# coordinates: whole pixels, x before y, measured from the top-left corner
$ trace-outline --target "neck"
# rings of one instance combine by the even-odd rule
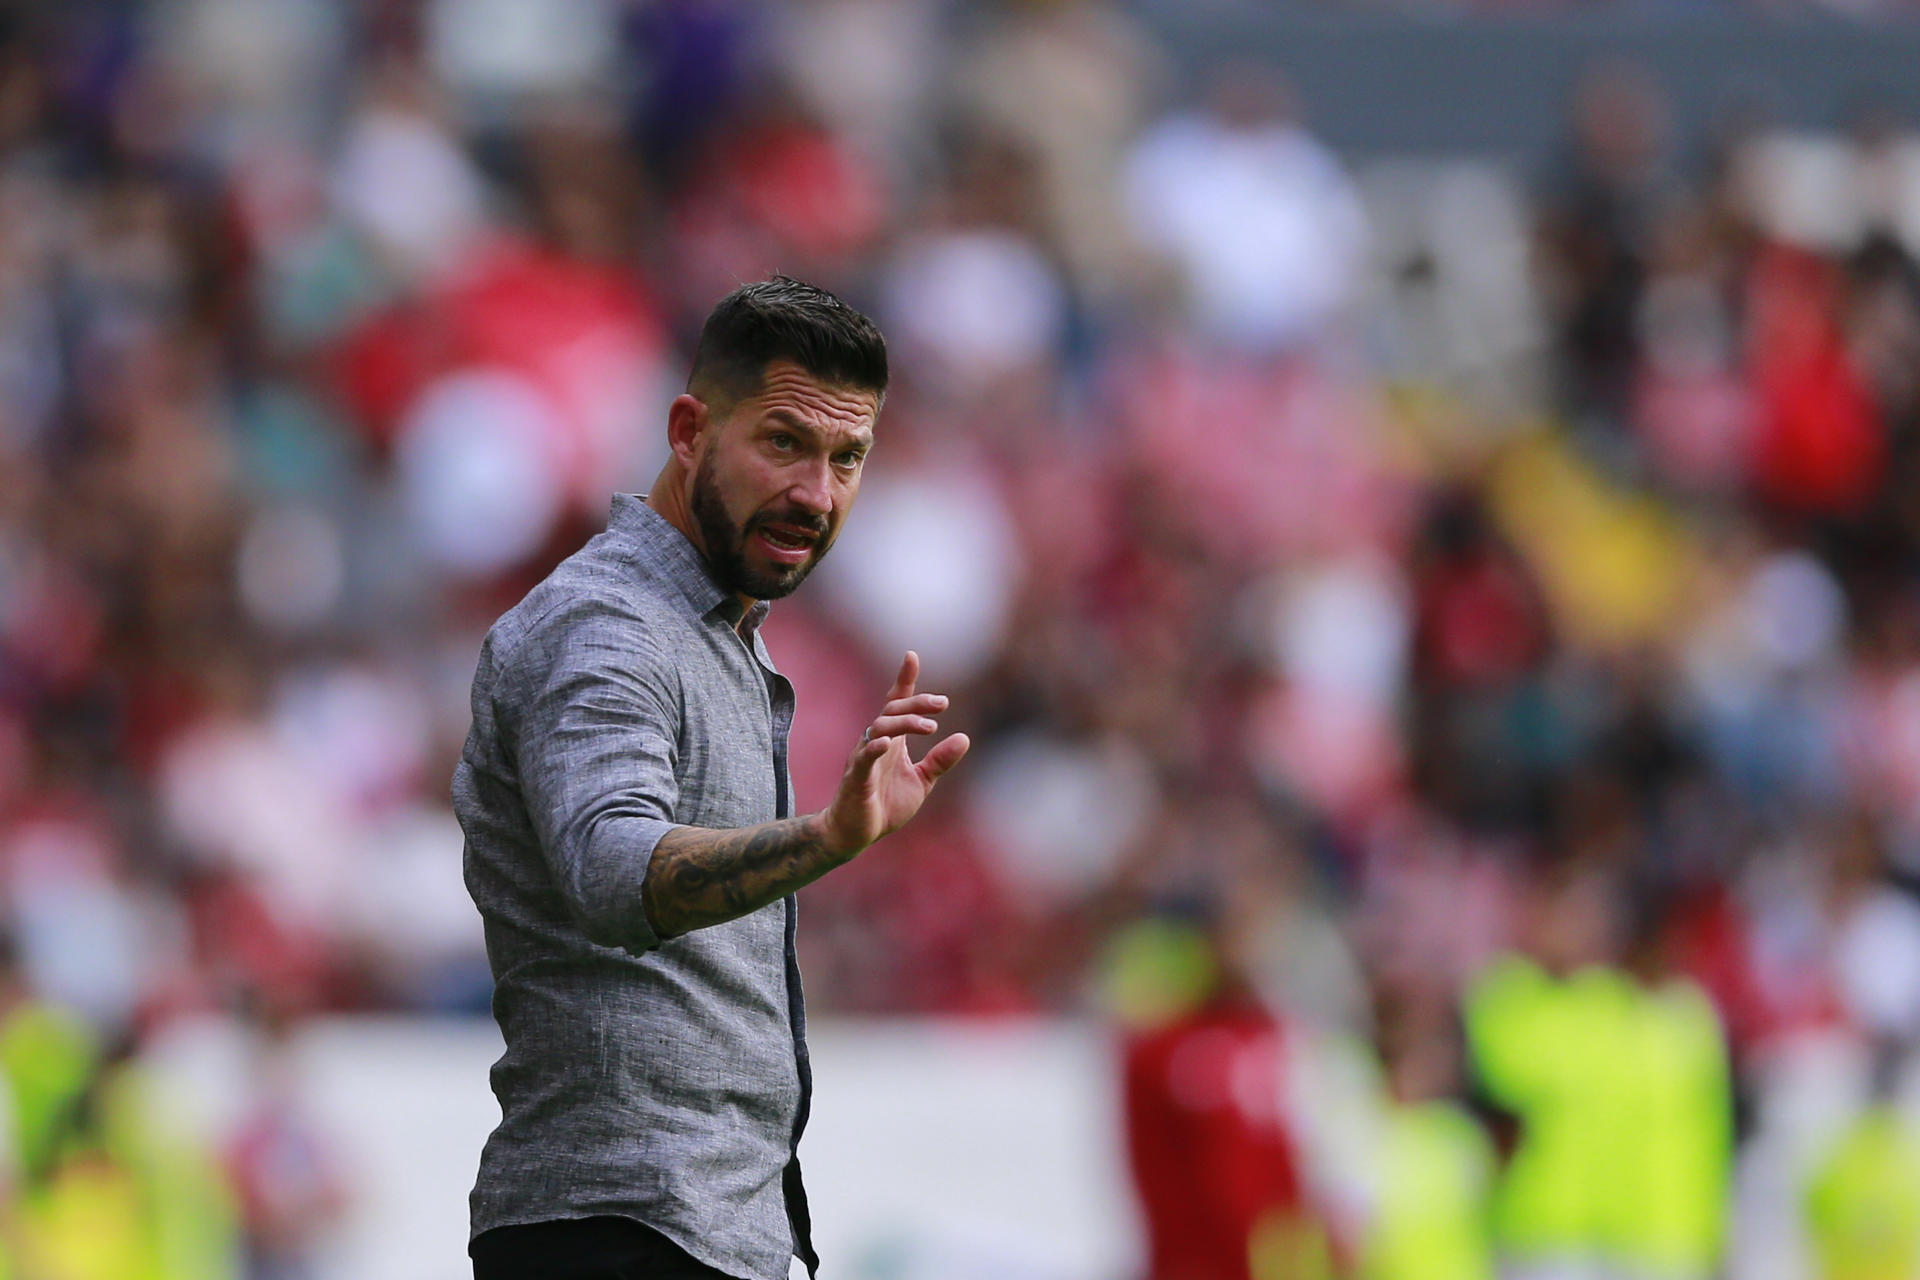
[[[670,458],[643,500],[686,538],[712,569],[713,558],[691,509],[690,490],[685,470],[676,459]],[[736,630],[743,626],[748,613],[758,601],[754,598],[740,593],[734,593],[741,605],[741,621]]]
[[[645,503],[688,539],[705,558],[709,555],[691,510],[690,488],[685,470],[676,460],[670,457],[644,498]]]

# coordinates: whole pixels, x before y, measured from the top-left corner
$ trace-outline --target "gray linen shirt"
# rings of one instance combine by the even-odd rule
[[[472,727],[452,782],[455,809],[465,833],[465,881],[482,914],[505,1052],[490,1073],[503,1118],[486,1143],[471,1200],[471,1230],[597,1215],[627,1216],[657,1229],[707,1265],[750,1280],[784,1280],[793,1254],[815,1265],[795,1154],[811,1091],[790,896],[742,918],[661,942],[643,914],[640,890],[653,847],[675,825],[732,829],[792,813],[786,754],[794,692],[773,667],[757,629],[765,604],[745,617],[690,541],[637,497],[615,496],[609,525],[494,624],[483,646],[472,690]]]

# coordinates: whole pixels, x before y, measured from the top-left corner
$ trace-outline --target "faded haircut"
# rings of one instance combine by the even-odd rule
[[[884,397],[889,377],[885,342],[876,325],[867,316],[824,289],[780,275],[743,285],[720,300],[703,324],[686,389],[720,410],[759,391],[769,363],[788,360],[825,385],[869,391]]]

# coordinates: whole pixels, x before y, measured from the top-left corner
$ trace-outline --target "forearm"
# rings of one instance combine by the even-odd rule
[[[742,828],[718,829],[680,826],[663,835],[653,850],[643,881],[642,902],[649,923],[662,940],[744,916],[791,893],[852,858],[853,854],[829,840],[823,816],[816,814]]]

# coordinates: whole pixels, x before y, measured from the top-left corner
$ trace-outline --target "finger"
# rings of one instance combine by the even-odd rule
[[[955,733],[936,744],[919,763],[918,767],[925,782],[930,785],[951,769],[965,756],[970,746],[970,740],[965,733]]]
[[[910,650],[905,653],[903,661],[887,699],[890,702],[913,696],[920,668],[919,658],[915,651]]]
[[[936,714],[946,709],[949,700],[945,695],[929,693],[920,693],[909,697],[894,699],[883,706],[881,714],[887,716],[914,714],[925,715]]]
[[[872,735],[864,735],[854,749],[849,765],[850,772],[856,775],[863,775],[870,772],[875,762],[885,755],[895,740],[891,737]]]
[[[937,722],[930,717],[915,715],[880,716],[870,724],[867,734],[869,739],[910,734],[926,735],[935,732],[938,727]]]

